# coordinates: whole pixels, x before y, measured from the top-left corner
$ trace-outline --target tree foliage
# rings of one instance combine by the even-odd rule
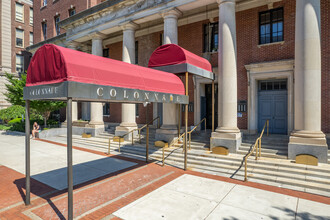
[[[25,106],[25,102],[23,99],[23,88],[25,87],[26,83],[26,74],[22,74],[19,79],[15,77],[11,74],[6,73],[6,78],[9,84],[5,84],[7,90],[8,91],[3,94],[6,96],[6,100],[13,105],[24,106]],[[33,112],[33,108],[37,114],[41,114],[44,120],[44,125],[46,126],[48,118],[49,118],[51,112],[62,108],[66,106],[66,102],[52,101],[44,101],[34,100],[29,103],[32,109]]]
[[[6,122],[8,122],[10,120],[21,117],[25,115],[25,108],[22,106],[18,105],[14,105],[7,108],[3,109],[0,110],[0,119]]]

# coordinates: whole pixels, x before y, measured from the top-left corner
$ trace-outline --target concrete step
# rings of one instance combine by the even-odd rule
[[[329,165],[320,165],[316,167],[292,163],[288,160],[280,159],[266,158],[266,153],[262,151],[262,159],[256,161],[252,155],[248,160],[248,167],[249,181],[260,182],[265,182],[270,185],[275,185],[281,187],[294,189],[324,195],[330,195],[330,169]],[[198,147],[198,142],[194,142],[192,149],[188,153],[188,165],[191,169],[203,172],[207,172],[212,174],[230,177],[242,180],[244,176],[244,167],[242,162],[244,155],[242,150],[242,154],[230,154],[227,156],[211,154],[200,145]],[[118,143],[115,142],[111,143],[111,153],[120,154],[129,157],[145,160],[145,144],[139,144],[137,140],[133,146],[128,142],[121,143],[121,153],[118,152]],[[108,140],[111,134],[103,134],[99,136],[86,139],[82,139],[80,136],[74,136],[73,142],[75,146],[82,146],[86,148],[107,152],[108,146]],[[166,158],[165,162],[170,165],[179,167],[183,167],[183,152],[182,148],[172,148],[166,149]],[[149,153],[150,151],[150,158],[160,162],[162,158],[162,150],[150,144]],[[62,142],[66,143],[66,139],[62,137]],[[266,149],[261,149],[265,151]]]

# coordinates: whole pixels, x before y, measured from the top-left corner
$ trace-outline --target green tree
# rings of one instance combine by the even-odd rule
[[[6,100],[13,105],[16,105],[25,106],[25,102],[23,98],[23,88],[25,87],[26,83],[26,74],[20,74],[22,75],[18,78],[15,77],[11,74],[6,73],[5,75],[8,82],[9,83],[5,85],[8,91],[3,94],[6,96]],[[48,118],[49,118],[51,112],[62,108],[66,106],[66,102],[52,101],[44,101],[34,100],[30,102],[31,109],[32,108],[38,113],[42,115],[44,122],[45,127],[46,127]]]

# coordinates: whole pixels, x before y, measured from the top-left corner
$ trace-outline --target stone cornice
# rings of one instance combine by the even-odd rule
[[[139,28],[139,25],[131,21],[127,21],[129,22],[122,23],[120,26],[123,31],[128,30],[135,30]]]

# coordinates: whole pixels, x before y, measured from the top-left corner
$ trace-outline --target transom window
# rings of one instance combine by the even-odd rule
[[[206,24],[205,23],[203,32],[204,37],[204,41],[203,52],[217,52],[218,50],[218,22],[216,23],[212,23]]]
[[[20,29],[16,29],[16,46],[19,47],[24,47],[24,31]]]
[[[55,23],[55,25],[56,35],[60,35],[60,28],[59,24],[60,20],[60,15],[54,17]]]
[[[15,13],[15,20],[20,22],[24,22],[24,8],[23,4],[17,3],[16,2]]]
[[[265,44],[270,43],[279,42],[284,40],[283,33],[283,20],[284,22],[283,15],[283,8],[277,8],[279,9],[275,9],[264,12],[259,13],[259,24],[260,22],[259,35],[260,33],[259,42],[261,44]]]
[[[47,4],[47,0],[42,0],[42,6],[46,6]]]
[[[262,91],[266,91],[283,90],[287,90],[287,81],[285,80],[279,80],[275,81],[260,81],[259,84],[259,90]]]

